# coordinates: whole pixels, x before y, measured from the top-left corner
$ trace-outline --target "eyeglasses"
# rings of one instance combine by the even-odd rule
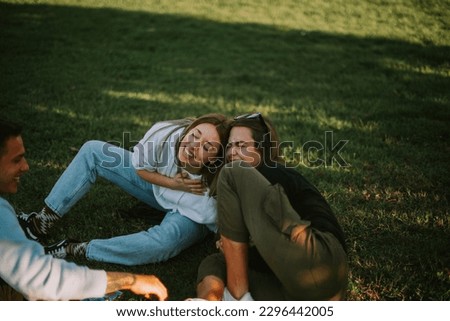
[[[234,120],[250,119],[258,119],[263,127],[265,131],[265,133],[269,133],[270,132],[268,127],[261,113],[259,112],[255,113],[251,113],[245,114],[238,116],[235,117]]]

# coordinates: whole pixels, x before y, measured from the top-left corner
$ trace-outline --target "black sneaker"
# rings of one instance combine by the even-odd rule
[[[38,213],[34,212],[27,214],[22,212],[16,215],[18,219],[19,223],[28,239],[33,240],[40,243],[42,235],[39,235],[33,231],[35,229],[32,223],[32,219],[36,217]]]
[[[48,246],[44,246],[45,252],[45,254],[49,254],[53,256],[54,258],[58,258],[62,259],[66,257],[67,255],[66,248],[69,243],[69,241],[67,240],[63,240],[59,242]]]

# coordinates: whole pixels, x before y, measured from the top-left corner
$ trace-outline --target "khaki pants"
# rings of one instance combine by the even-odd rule
[[[249,271],[250,291],[256,300],[337,300],[345,298],[348,279],[348,267],[346,254],[338,240],[330,233],[316,230],[309,221],[302,220],[292,207],[282,187],[278,185],[273,185],[255,169],[240,162],[235,162],[230,166],[223,168],[218,181],[218,217],[219,232],[231,240],[239,242],[252,242],[274,274],[265,274]],[[199,280],[209,273],[224,279],[224,261],[220,259],[220,255],[216,255],[203,261],[199,269]]]

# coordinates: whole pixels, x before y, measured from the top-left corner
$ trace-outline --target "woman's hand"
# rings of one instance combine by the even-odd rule
[[[196,180],[188,178],[188,174],[186,173],[177,173],[173,179],[175,184],[174,185],[174,189],[175,189],[195,194],[199,195],[203,195],[206,191],[206,188],[201,180]]]
[[[215,246],[216,244],[216,247],[219,251],[223,253],[223,243],[222,238],[221,238],[217,240]]]
[[[187,173],[179,173],[172,178],[155,172],[149,172],[145,170],[138,170],[137,173],[141,178],[153,184],[161,186],[175,190],[178,190],[199,195],[204,195],[207,189],[206,188],[201,180],[190,179]]]

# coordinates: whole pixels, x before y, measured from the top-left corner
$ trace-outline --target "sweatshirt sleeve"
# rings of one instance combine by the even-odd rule
[[[5,200],[0,198],[0,277],[13,288],[24,295],[29,300],[78,300],[91,297],[99,297],[105,294],[107,282],[106,272],[101,270],[93,270],[61,259],[57,259],[45,254],[44,249],[39,243],[27,239],[24,234],[18,222],[13,209]]]
[[[150,128],[150,129],[140,141],[133,147],[132,158],[132,165],[137,170],[146,170],[151,172],[160,171],[166,171],[173,167],[173,151],[175,150],[176,144],[182,133],[185,128],[183,124],[176,124],[169,122],[158,122]]]
[[[91,297],[100,297],[105,294],[106,286],[106,272],[99,270],[92,270],[61,259],[56,259],[49,255],[44,254],[38,243],[34,244],[28,244],[35,241],[13,242],[5,240],[0,240],[0,254],[2,258],[2,263],[0,269],[0,274],[5,281],[16,290],[21,293],[29,300],[79,300]]]

